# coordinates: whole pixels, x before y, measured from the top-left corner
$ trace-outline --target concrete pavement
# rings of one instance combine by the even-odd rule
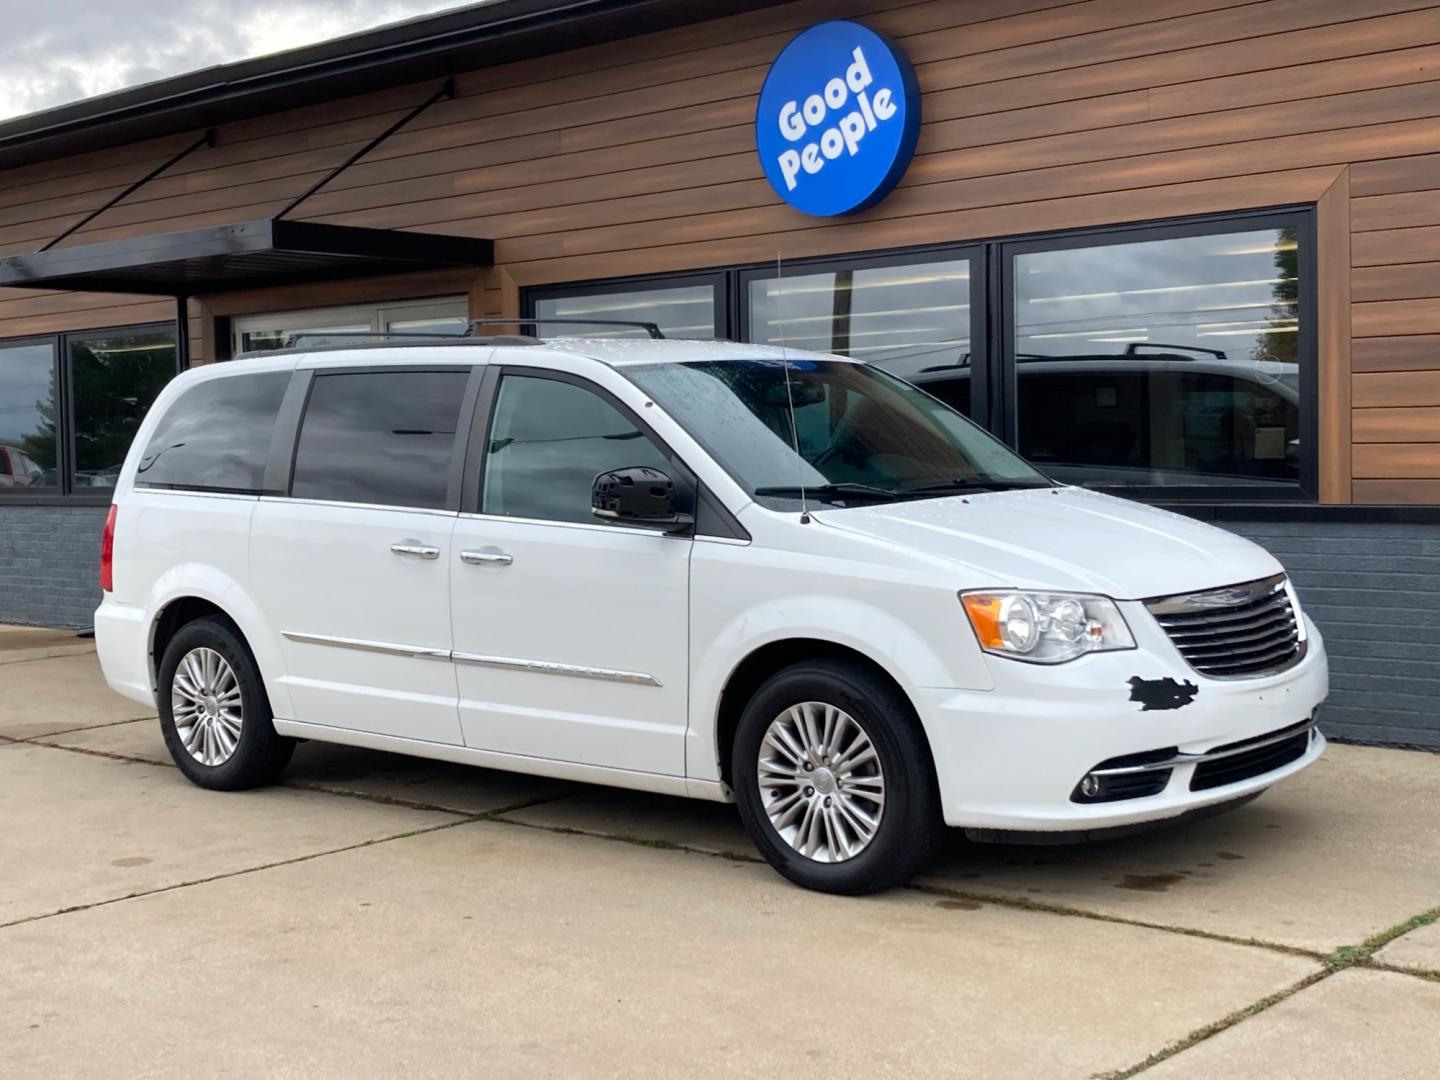
[[[1233,814],[1135,838],[1070,848],[953,845],[914,887],[856,901],[801,892],[757,862],[731,808],[510,775],[312,743],[301,745],[284,786],[238,795],[196,790],[168,762],[155,720],[104,690],[88,649],[10,660],[37,645],[0,636],[0,1040],[6,1077],[257,1075],[289,1076],[688,1077],[822,1073],[837,1077],[1431,1077],[1440,1066],[1440,756],[1335,746],[1322,764]]]

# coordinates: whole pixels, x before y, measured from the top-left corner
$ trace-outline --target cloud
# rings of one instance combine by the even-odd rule
[[[474,0],[57,0],[0,0],[5,30],[0,39],[0,120],[185,72],[291,48],[454,7]]]

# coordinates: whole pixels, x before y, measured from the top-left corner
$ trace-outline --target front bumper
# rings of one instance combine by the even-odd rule
[[[1187,665],[1154,622],[1127,613],[1138,649],[1092,655],[1064,665],[1040,666],[994,658],[990,664],[995,684],[992,691],[921,690],[918,703],[934,757],[946,824],[958,827],[1020,831],[1085,831],[1161,820],[1256,793],[1311,764],[1323,753],[1325,739],[1316,731],[1300,756],[1266,772],[1213,786],[1190,786],[1207,753],[1293,728],[1311,718],[1329,690],[1324,643],[1307,619],[1309,642],[1304,658],[1287,670],[1259,678],[1215,679],[1198,674]],[[1167,757],[1168,778],[1155,793],[1115,801],[1083,802],[1073,798],[1083,777],[1114,759],[1146,754]],[[1170,679],[1195,688],[1193,695],[1181,694],[1156,709],[1134,699],[1132,678],[1149,682]]]

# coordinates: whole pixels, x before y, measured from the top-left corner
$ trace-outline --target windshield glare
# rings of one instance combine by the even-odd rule
[[[966,418],[902,380],[865,364],[836,360],[747,358],[732,360],[644,365],[625,369],[627,374],[696,438],[762,503],[785,509],[797,503],[801,485],[814,500],[847,505],[900,497],[927,497],[969,491],[1051,485],[1042,474]]]

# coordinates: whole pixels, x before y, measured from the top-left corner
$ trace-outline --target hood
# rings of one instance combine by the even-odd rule
[[[822,524],[953,563],[964,569],[962,588],[1010,587],[1097,592],[1119,599],[1131,600],[1201,590],[1258,579],[1279,572],[1282,567],[1268,552],[1244,538],[1186,517],[1139,503],[1078,488],[1063,488],[988,493],[811,512]]]

